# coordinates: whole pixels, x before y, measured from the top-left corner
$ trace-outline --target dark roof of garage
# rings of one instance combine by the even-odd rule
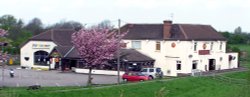
[[[149,61],[153,61],[155,60],[151,58],[133,49],[121,49],[120,52],[120,58],[123,60],[127,60],[129,62],[134,62]],[[58,46],[54,48],[60,53],[62,57],[67,58],[80,58],[80,55],[79,57],[77,49],[72,46],[70,47],[69,45],[68,47],[62,46]],[[115,53],[114,59],[117,59],[117,55]]]
[[[36,35],[32,37],[27,41],[21,45],[20,46],[20,47],[24,46],[27,42],[32,40],[35,41],[51,41],[58,45],[59,46],[71,46],[73,45],[71,41],[71,36],[73,32],[74,34],[75,30],[71,29],[52,29],[50,30],[49,30],[40,34]]]

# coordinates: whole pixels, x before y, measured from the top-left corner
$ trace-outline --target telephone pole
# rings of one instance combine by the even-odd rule
[[[118,44],[117,57],[117,76],[118,74],[117,78],[118,76],[117,80],[118,82],[116,83],[120,84],[120,41]],[[122,20],[118,19],[118,38],[120,38],[120,27],[121,21]]]

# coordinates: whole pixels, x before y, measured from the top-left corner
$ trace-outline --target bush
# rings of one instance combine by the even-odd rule
[[[237,47],[233,47],[232,50],[234,52],[240,52],[241,50]]]

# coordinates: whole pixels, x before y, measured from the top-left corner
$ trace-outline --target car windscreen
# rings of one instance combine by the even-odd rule
[[[136,75],[141,76],[146,76],[144,74],[140,73],[136,73]]]
[[[142,69],[141,72],[147,72],[147,69]]]
[[[156,72],[161,72],[161,68],[156,68]]]

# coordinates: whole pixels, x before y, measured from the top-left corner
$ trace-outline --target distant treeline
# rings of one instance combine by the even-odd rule
[[[225,32],[219,31],[226,39],[227,37],[228,44],[250,44],[250,32],[242,32],[241,27],[237,27],[234,31],[235,32],[231,32],[223,31]]]
[[[0,38],[0,41],[8,43],[8,45],[4,47],[0,47],[1,51],[7,52],[11,54],[19,54],[20,47],[19,46],[26,41],[31,37],[35,35],[39,34],[49,29],[58,28],[67,29],[71,29],[78,30],[84,27],[86,24],[83,27],[82,23],[74,21],[61,21],[53,24],[49,26],[45,26],[40,19],[35,17],[36,18],[31,19],[28,23],[24,23],[22,19],[18,19],[16,18],[12,15],[4,15],[0,17],[0,28],[4,29],[8,31],[8,36],[5,38]],[[229,44],[250,44],[250,33],[244,32],[242,32],[241,27],[237,27],[234,32],[225,32],[219,31],[223,36],[227,38]],[[95,25],[89,26],[91,27],[95,27],[97,26],[103,28],[110,28],[110,29],[114,28],[114,25],[109,20],[105,20]]]
[[[0,28],[4,29],[8,31],[8,36],[5,38],[0,38],[0,41],[8,43],[8,45],[0,48],[1,50],[2,51],[7,52],[10,54],[19,54],[20,47],[19,46],[26,41],[31,37],[35,35],[39,34],[49,29],[59,28],[66,29],[71,29],[78,30],[84,27],[80,22],[72,21],[61,21],[51,25],[47,26],[45,26],[39,18],[35,18],[31,19],[28,23],[23,23],[25,22],[21,19],[18,19],[16,18],[12,15],[2,15],[4,16],[0,16]],[[92,27],[97,26],[105,28],[110,28],[114,27],[109,20],[105,20],[96,25],[92,25]]]

